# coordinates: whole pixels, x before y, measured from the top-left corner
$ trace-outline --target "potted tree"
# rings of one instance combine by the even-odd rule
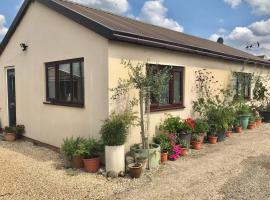
[[[133,113],[127,110],[126,111],[120,114],[113,113],[107,120],[105,120],[100,132],[102,140],[105,146],[105,158],[106,170],[107,172],[112,171],[116,172],[117,173],[125,171],[125,150],[124,145],[126,141],[127,137],[127,132],[130,125],[131,125],[134,118]]]
[[[4,129],[4,139],[7,141],[12,142],[16,140],[16,127],[10,127],[6,126]]]
[[[100,167],[100,154],[102,151],[102,146],[101,142],[91,138],[88,138],[79,144],[83,157],[84,168],[86,172],[96,173]]]
[[[193,134],[192,137],[192,148],[196,150],[200,150],[201,148],[201,143],[202,145],[201,140],[201,136],[198,134]]]
[[[135,97],[128,103],[133,106],[139,105],[139,119],[138,125],[140,126],[141,144],[137,146],[136,152],[140,151],[140,153],[135,153],[135,157],[136,156],[144,155],[142,156],[148,158],[148,167],[149,169],[158,167],[160,162],[160,146],[156,144],[149,144],[149,141],[147,128],[149,123],[149,119],[145,121],[145,113],[150,113],[150,96],[158,100],[162,98],[161,97],[162,91],[164,91],[168,82],[171,78],[171,74],[167,68],[159,71],[155,74],[152,68],[146,74],[146,63],[137,63],[135,66],[131,61],[123,60],[122,61],[123,66],[128,69],[129,75],[129,79],[119,79],[118,86],[112,90],[113,94],[111,99],[116,100],[123,96],[128,94],[131,89],[135,89],[139,92],[138,97]]]

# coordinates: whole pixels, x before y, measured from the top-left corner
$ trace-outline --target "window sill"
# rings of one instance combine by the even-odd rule
[[[49,105],[64,106],[69,107],[84,108],[85,107],[84,104],[80,104],[68,103],[54,102],[43,102],[43,104],[48,105]]]
[[[162,106],[160,107],[150,108],[150,112],[152,113],[156,112],[169,111],[184,109],[186,108],[185,106],[181,105],[173,106],[173,105],[171,106],[166,106],[162,107]]]

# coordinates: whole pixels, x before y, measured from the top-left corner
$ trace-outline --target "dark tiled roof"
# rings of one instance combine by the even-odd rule
[[[240,62],[255,63],[270,66],[270,62],[258,57],[240,50],[230,47],[226,45],[182,33],[156,26],[152,25],[128,18],[120,16],[107,12],[91,8],[64,0],[35,0],[49,7],[82,25],[111,40],[115,40],[162,48],[165,48],[173,50],[219,58],[229,60]],[[27,6],[30,2],[30,0],[26,0],[18,15],[27,9]],[[0,53],[3,51],[3,44],[1,44]],[[6,37],[3,41],[5,42]]]

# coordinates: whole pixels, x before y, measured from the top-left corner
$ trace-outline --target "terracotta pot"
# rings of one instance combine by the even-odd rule
[[[240,126],[241,127],[236,127],[236,133],[242,133],[242,127]]]
[[[232,131],[226,131],[225,133],[227,138],[228,136],[229,138],[232,137]]]
[[[143,170],[142,169],[142,165],[141,163],[137,164],[135,163],[131,163],[133,164],[129,164],[128,166],[131,178],[139,178],[141,175]]]
[[[210,144],[216,144],[217,142],[218,137],[212,136],[208,136],[208,141],[209,139]]]
[[[83,160],[81,156],[73,156],[71,162],[72,168],[78,169],[83,168]]]
[[[189,149],[187,148],[181,148],[181,155],[184,156],[188,155],[189,151]]]
[[[167,161],[168,159],[168,152],[162,152],[161,155],[161,163],[163,163]]]
[[[259,126],[262,124],[262,119],[257,119],[256,121],[256,125]]]
[[[86,172],[95,173],[99,170],[100,166],[100,157],[96,157],[98,158],[87,159],[83,159],[84,167],[84,168]]]
[[[200,142],[203,143],[204,142],[204,138],[206,134],[205,133],[201,133],[199,134],[200,136]]]
[[[201,148],[201,143],[202,145],[201,141],[192,141],[192,148],[196,150],[200,150]]]
[[[12,142],[16,140],[16,134],[14,133],[5,133],[4,135],[4,139],[7,141]]]
[[[255,128],[256,126],[255,122],[251,123],[249,123],[248,128],[249,129],[251,130]]]

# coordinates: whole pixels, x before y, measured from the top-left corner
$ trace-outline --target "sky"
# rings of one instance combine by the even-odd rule
[[[233,47],[253,53],[257,55],[266,55],[270,58],[270,0],[70,0],[72,1],[112,12],[116,14],[129,17],[156,25],[161,26],[177,31],[215,41],[220,37],[224,37],[224,43]],[[1,41],[17,13],[23,0],[0,0],[0,41]],[[253,44],[252,48],[246,49],[246,46]],[[258,43],[261,45],[256,45]]]

